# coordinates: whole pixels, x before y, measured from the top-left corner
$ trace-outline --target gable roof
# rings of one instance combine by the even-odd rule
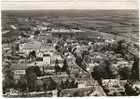
[[[26,43],[23,45],[23,49],[39,49],[41,46],[41,42],[33,40],[33,41]]]

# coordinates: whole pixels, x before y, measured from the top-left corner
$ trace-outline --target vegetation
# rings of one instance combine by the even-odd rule
[[[10,67],[11,64],[7,64],[7,65],[3,67],[3,74],[4,78],[2,84],[3,82],[3,93],[7,92],[7,90],[8,92],[10,88],[15,88],[14,78],[13,77],[13,73]]]

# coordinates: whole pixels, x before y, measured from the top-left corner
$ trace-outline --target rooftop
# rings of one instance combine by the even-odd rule
[[[70,29],[52,29],[51,33],[52,32],[60,32],[64,33],[77,32],[84,32],[82,30]]]
[[[23,44],[23,48],[21,49],[39,49],[41,46],[41,42],[34,40],[33,41]]]

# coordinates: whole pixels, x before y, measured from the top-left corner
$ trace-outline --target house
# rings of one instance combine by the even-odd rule
[[[10,68],[14,74],[13,76],[16,83],[20,78],[24,77],[25,73],[26,75],[26,70],[27,66],[24,64],[13,64],[13,66],[12,64]]]
[[[55,50],[55,49],[51,43],[42,43],[41,48],[40,46],[40,51],[45,52],[54,52]]]
[[[36,65],[40,67],[43,66],[44,66],[43,59],[43,57],[37,57],[36,60]]]
[[[51,61],[51,57],[49,53],[44,53],[43,56],[43,64],[50,65]]]
[[[43,59],[43,56],[44,52],[42,51],[40,51],[36,53],[37,58],[38,57],[42,57]]]
[[[41,51],[37,53],[37,56],[36,61],[37,65],[42,66],[50,66],[51,65],[52,57],[53,53],[49,52],[43,52]]]
[[[51,58],[51,65],[54,66],[55,65],[55,61],[58,60],[60,68],[61,67],[63,66],[63,63],[64,59],[60,56],[62,55],[54,54],[53,54]]]
[[[69,38],[73,39],[77,37],[77,33],[78,34],[82,32],[84,31],[73,29],[52,29],[51,34],[52,32],[53,37],[58,38]]]
[[[19,48],[20,46],[20,52],[24,52],[26,54],[30,54],[28,53],[34,50],[36,52],[38,52],[41,46],[41,42],[34,40],[31,41],[23,44],[20,44]]]
[[[47,26],[39,25],[37,25],[37,29],[39,30],[43,30],[41,31],[46,30],[49,28]]]
[[[39,41],[43,41],[41,40],[45,41],[46,40],[47,42],[48,38],[50,40],[52,40],[52,34],[45,31],[43,31],[39,34],[38,39]]]

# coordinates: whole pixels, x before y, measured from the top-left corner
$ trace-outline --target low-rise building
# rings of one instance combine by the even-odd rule
[[[66,29],[52,29],[51,34],[52,32],[53,37],[58,38],[63,38],[67,39],[65,38],[72,39],[73,39],[77,37],[77,35],[80,35],[78,34],[84,31],[73,29],[68,29],[70,30]]]
[[[33,50],[37,52],[39,51],[41,46],[41,42],[34,40],[31,41],[23,44],[20,44],[19,48],[20,46],[20,52],[24,52],[25,54],[29,54],[29,52],[33,51]]]
[[[28,67],[24,64],[14,64],[12,65],[11,66],[11,70],[12,70],[14,75],[13,76],[16,83],[22,76],[23,78],[26,73],[26,69]]]

